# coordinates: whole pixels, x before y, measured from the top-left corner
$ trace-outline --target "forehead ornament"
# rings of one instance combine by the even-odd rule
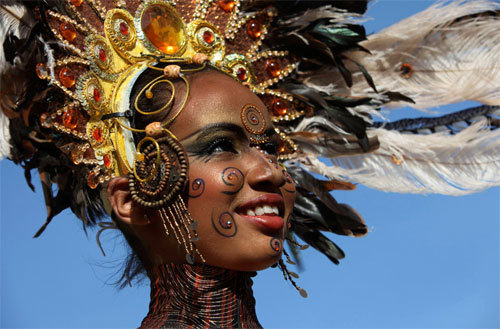
[[[268,141],[269,137],[265,135],[266,129],[267,127],[266,120],[262,112],[255,106],[251,104],[247,104],[242,108],[241,113],[241,119],[243,124],[245,128],[250,134],[250,140],[252,144],[264,143]]]

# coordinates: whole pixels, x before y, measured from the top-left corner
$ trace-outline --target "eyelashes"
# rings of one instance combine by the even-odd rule
[[[199,160],[207,162],[220,155],[228,154],[230,155],[241,154],[245,152],[244,145],[252,147],[259,146],[267,155],[277,156],[278,152],[278,142],[271,140],[264,143],[254,144],[256,143],[245,144],[249,141],[242,141],[233,137],[223,136],[219,136],[208,140],[199,142],[187,148],[189,155],[194,157]]]
[[[191,155],[200,160],[207,162],[211,160],[215,156],[226,153],[238,154],[236,143],[232,138],[226,137],[218,137],[211,140],[197,144],[195,147],[188,150]]]

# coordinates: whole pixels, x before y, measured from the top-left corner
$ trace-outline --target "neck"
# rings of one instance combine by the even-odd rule
[[[261,328],[255,313],[255,301],[253,297],[251,276],[255,276],[255,272],[240,272],[222,269],[205,265],[165,264],[156,267],[150,272],[151,286],[151,298],[148,316],[142,322],[141,328],[187,328]]]

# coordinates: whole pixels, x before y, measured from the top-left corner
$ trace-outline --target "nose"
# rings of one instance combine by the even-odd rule
[[[249,170],[247,176],[247,182],[256,190],[260,190],[270,192],[276,192],[276,189],[282,186],[286,183],[286,179],[283,174],[281,166],[278,163],[276,156],[266,154],[258,148],[252,147],[248,155]]]

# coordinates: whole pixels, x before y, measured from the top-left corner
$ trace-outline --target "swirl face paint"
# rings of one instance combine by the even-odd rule
[[[241,170],[235,167],[226,167],[223,171],[221,176],[223,183],[231,188],[230,190],[227,190],[220,192],[225,194],[232,195],[237,193],[241,190],[243,186],[245,181],[245,177]]]
[[[275,237],[273,237],[270,241],[270,245],[272,250],[277,253],[281,252],[282,248],[282,240]]]
[[[196,198],[200,197],[203,193],[205,189],[205,183],[203,179],[201,178],[197,178],[191,183],[189,195],[187,195],[191,198]]]
[[[214,212],[212,212],[211,219],[212,225],[215,231],[219,234],[225,237],[229,238],[235,236],[237,232],[237,225],[231,213],[226,211],[222,213],[217,216],[214,216]]]

